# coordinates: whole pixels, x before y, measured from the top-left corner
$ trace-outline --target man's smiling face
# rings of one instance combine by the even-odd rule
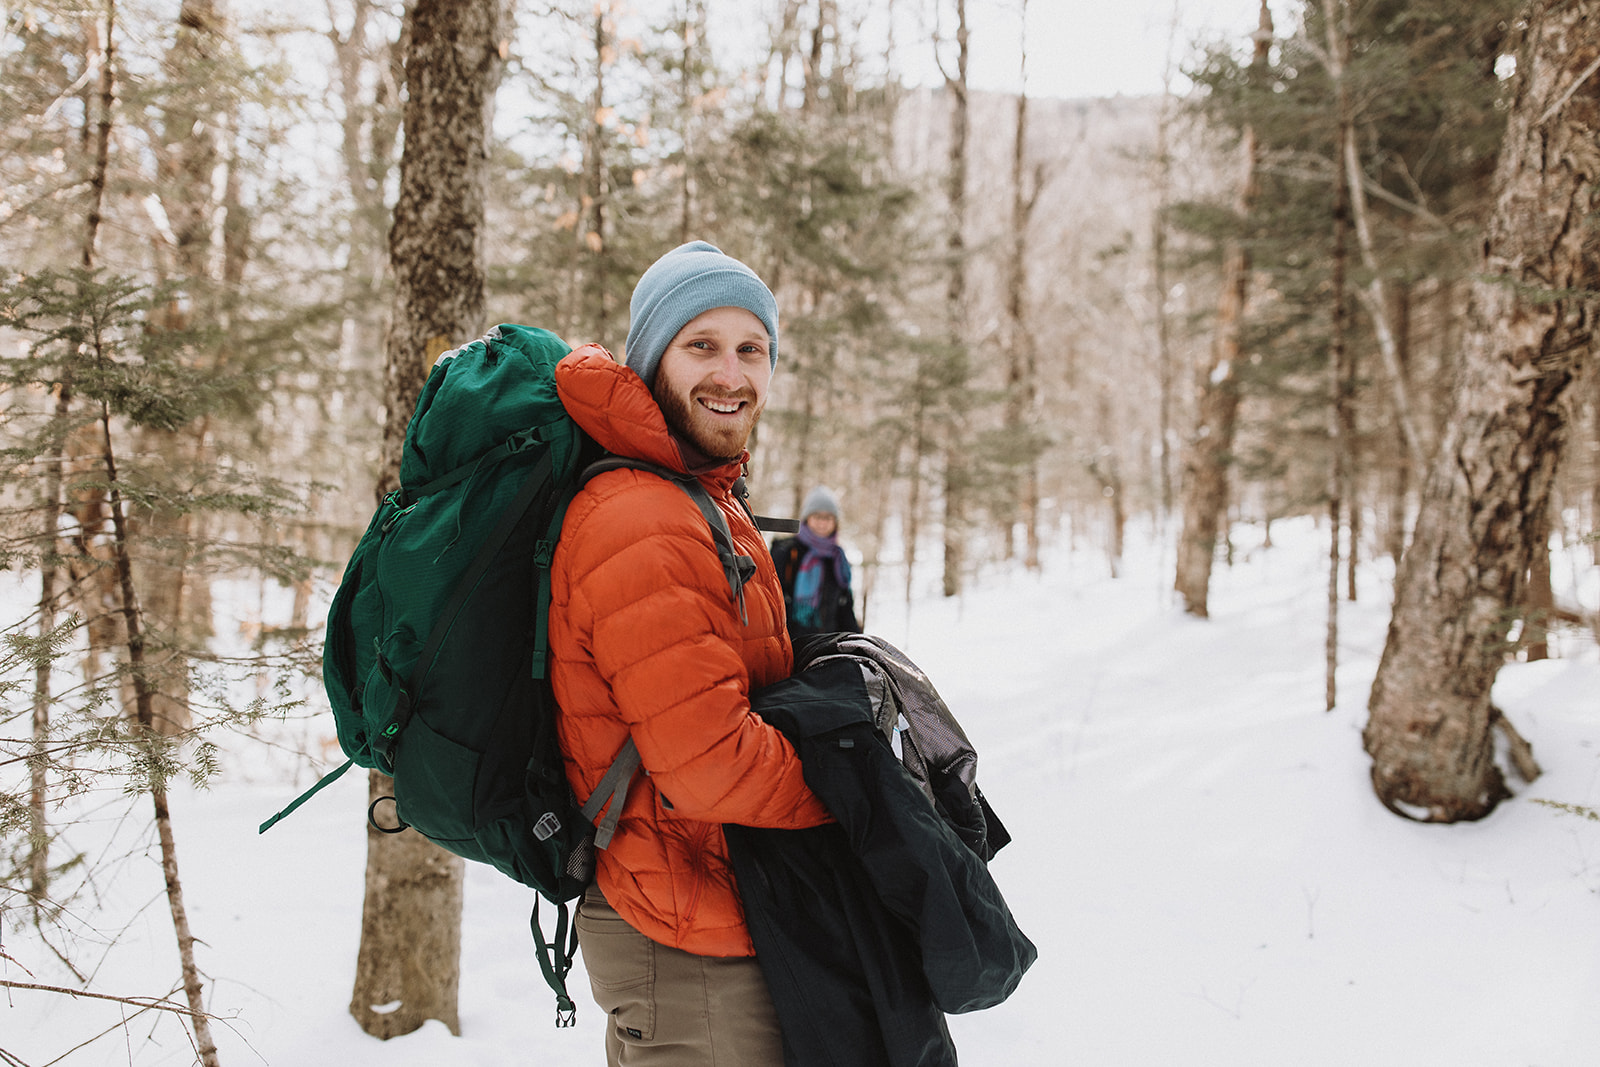
[[[671,428],[710,458],[730,460],[740,457],[765,405],[772,374],[767,332],[759,317],[740,307],[719,307],[696,316],[675,335],[660,358],[653,393]]]

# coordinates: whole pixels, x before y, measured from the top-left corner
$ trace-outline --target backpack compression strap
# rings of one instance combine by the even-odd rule
[[[582,816],[591,824],[607,800],[613,800],[604,818],[596,827],[594,843],[597,848],[607,848],[616,828],[635,770],[640,766],[640,756],[631,735],[593,792],[581,809]]]

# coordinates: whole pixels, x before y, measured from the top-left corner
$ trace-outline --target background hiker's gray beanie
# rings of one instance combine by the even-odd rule
[[[810,491],[804,499],[801,510],[801,520],[803,521],[811,515],[821,513],[832,515],[837,521],[840,517],[840,512],[837,500],[833,493],[825,487],[820,486]]]
[[[704,241],[693,241],[666,253],[644,272],[635,287],[630,303],[630,325],[625,347],[625,363],[653,388],[656,372],[665,349],[680,330],[697,315],[722,306],[748,309],[767,329],[771,367],[775,369],[778,353],[778,309],[772,292],[749,267]]]

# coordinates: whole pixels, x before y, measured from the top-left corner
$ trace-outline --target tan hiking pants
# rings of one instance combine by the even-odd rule
[[[608,1067],[780,1067],[783,1063],[779,1025],[762,972],[754,957],[703,957],[657,943],[637,932],[607,903],[597,887],[590,886],[580,906],[576,922],[582,954],[595,1001],[610,1016],[605,1040]]]

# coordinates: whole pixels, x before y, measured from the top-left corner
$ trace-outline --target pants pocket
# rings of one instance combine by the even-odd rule
[[[581,951],[595,1003],[611,1017],[618,1039],[625,1043],[638,1043],[654,1041],[656,1029],[656,975],[655,944],[630,926],[592,888],[580,906],[576,921]]]

